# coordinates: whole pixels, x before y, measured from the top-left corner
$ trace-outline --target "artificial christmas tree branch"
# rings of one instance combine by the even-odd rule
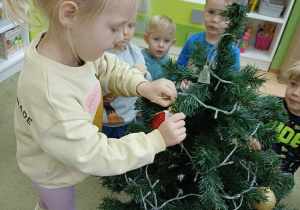
[[[265,81],[263,77],[255,66],[247,65],[236,71],[233,70],[234,62],[234,56],[230,47],[238,42],[238,38],[243,29],[243,25],[246,20],[246,9],[242,0],[237,4],[230,5],[221,14],[229,24],[217,44],[211,52],[211,60],[207,55],[207,48],[204,44],[199,42],[190,46],[192,53],[190,67],[179,66],[176,61],[171,60],[164,65],[168,72],[168,77],[177,84],[184,80],[190,81],[191,85],[181,93],[179,93],[175,103],[171,104],[168,110],[186,113],[187,139],[178,146],[169,147],[166,151],[157,154],[153,164],[128,172],[124,175],[101,178],[103,185],[116,192],[123,191],[130,195],[130,201],[124,202],[111,198],[104,199],[99,208],[113,210],[118,209],[199,209],[203,210],[228,209],[254,209],[253,205],[259,201],[265,202],[269,200],[264,191],[260,191],[261,187],[269,189],[279,198],[286,196],[290,193],[294,183],[292,175],[284,173],[280,170],[281,162],[273,150],[255,151],[250,149],[251,143],[250,138],[260,139],[268,149],[278,139],[277,122],[287,122],[287,114],[280,100],[274,96],[261,96],[258,91]],[[141,99],[136,103],[136,107],[144,122],[128,126],[128,133],[143,132],[147,133],[153,129],[151,125],[156,114],[166,110],[162,107],[145,99]],[[289,209],[285,206],[276,204],[276,209]],[[206,83],[198,83],[200,77]]]

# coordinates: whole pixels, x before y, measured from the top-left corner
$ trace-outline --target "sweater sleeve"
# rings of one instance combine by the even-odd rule
[[[108,138],[103,134],[98,132],[96,127],[86,120],[76,119],[78,120],[68,120],[57,123],[46,132],[40,144],[40,145],[44,151],[53,157],[71,168],[75,168],[83,173],[92,175],[105,176],[121,174],[153,162],[156,153],[163,151],[166,147],[162,137],[158,130],[155,130],[147,134],[143,133],[136,133],[130,134],[119,139]]]
[[[148,82],[144,77],[142,73],[138,70],[130,67],[127,63],[119,60],[117,56],[109,53],[105,53],[102,57],[95,62],[97,69],[97,74],[101,84],[101,88],[105,91],[110,93],[117,94],[124,97],[128,97],[139,96],[136,90],[137,85],[143,82]]]

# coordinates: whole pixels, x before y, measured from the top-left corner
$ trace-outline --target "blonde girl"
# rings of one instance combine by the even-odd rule
[[[24,23],[33,24],[28,18],[27,13],[35,14],[32,8],[39,8],[48,20],[48,29],[35,37],[26,50],[24,65],[19,77],[17,92],[15,115],[15,129],[17,144],[17,160],[21,169],[31,180],[39,195],[39,200],[36,209],[65,210],[76,210],[74,195],[74,185],[82,181],[90,175],[106,176],[120,174],[153,162],[155,154],[165,150],[167,146],[175,145],[185,139],[186,132],[183,112],[175,114],[162,123],[158,129],[147,134],[143,133],[135,133],[125,136],[120,139],[110,139],[100,132],[103,106],[102,102],[101,89],[105,91],[123,96],[143,96],[163,106],[168,106],[176,97],[176,88],[171,81],[163,79],[152,82],[148,82],[140,71],[119,60],[116,56],[103,52],[114,47],[114,44],[123,38],[123,27],[137,8],[137,0],[38,0],[34,1],[28,0],[2,0],[5,13],[20,24]],[[46,24],[41,21],[40,25]]]

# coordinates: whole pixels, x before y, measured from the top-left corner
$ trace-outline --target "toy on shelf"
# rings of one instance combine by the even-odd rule
[[[268,22],[266,22],[263,28],[260,27],[258,31],[255,44],[255,48],[260,50],[267,51],[273,39],[274,31],[275,31],[276,23]]]
[[[14,28],[0,34],[0,58],[7,59],[8,59],[22,51],[23,47],[22,33],[21,28],[22,27],[18,26]]]
[[[255,9],[259,1],[260,0],[249,0],[248,3],[247,8],[247,12],[253,12]]]
[[[241,40],[239,42],[239,48],[241,53],[245,53],[245,52],[249,45],[250,40],[252,36],[252,32],[253,30],[251,26],[245,26],[245,28],[242,38],[241,36]]]

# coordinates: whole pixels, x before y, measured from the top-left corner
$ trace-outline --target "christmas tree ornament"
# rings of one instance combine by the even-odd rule
[[[210,84],[210,72],[209,67],[208,65],[204,65],[204,67],[200,74],[198,78],[198,83]]]
[[[265,202],[253,202],[253,207],[257,210],[272,210],[275,206],[276,202],[276,198],[275,195],[272,190],[268,187],[259,187],[258,190],[260,190],[264,193],[268,200]]]
[[[182,182],[183,178],[184,180],[185,175],[184,174],[180,174],[177,176],[179,181]]]
[[[166,95],[162,95],[162,96],[158,98],[162,99],[169,99],[170,97]],[[153,103],[156,103],[156,100],[149,100]]]
[[[171,111],[170,113],[170,109],[166,110],[165,110],[156,114],[155,115],[155,116],[152,123],[151,122],[151,126],[153,129],[157,129],[160,125],[163,122],[168,118],[174,114]]]

